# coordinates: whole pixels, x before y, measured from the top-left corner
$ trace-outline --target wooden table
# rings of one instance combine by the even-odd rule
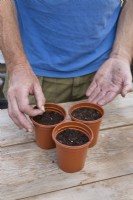
[[[1,152],[0,169],[1,167],[0,176],[0,200],[14,200],[18,199],[31,200],[103,200],[133,200],[133,93],[129,93],[124,99],[120,95],[112,102],[104,107],[105,111],[105,116],[102,123],[98,143],[96,146],[88,150],[88,155],[84,169],[79,172],[71,174],[62,171],[57,167],[56,153],[55,149],[49,150],[43,150],[38,147],[34,141],[34,134],[19,130],[8,117],[7,110],[0,110],[0,140]],[[71,103],[65,103],[61,105],[67,109]]]

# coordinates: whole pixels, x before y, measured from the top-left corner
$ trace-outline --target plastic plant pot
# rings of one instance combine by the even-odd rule
[[[52,131],[57,124],[51,125],[44,125],[39,123],[34,120],[34,117],[30,117],[31,120],[34,126],[36,139],[36,142],[39,147],[43,149],[48,149],[55,148],[55,144],[52,138]],[[60,122],[60,123],[64,121],[65,121],[66,117],[66,112],[64,108],[57,104],[51,103],[46,103],[45,106],[45,112],[49,112],[53,111],[58,113],[63,116],[64,119]]]
[[[71,120],[81,122],[85,124],[92,129],[94,136],[93,140],[92,141],[92,142],[89,147],[91,147],[95,146],[98,140],[99,131],[100,125],[104,115],[104,110],[100,105],[87,102],[81,102],[74,104],[71,106],[70,107],[68,112],[71,119]],[[100,118],[99,118],[95,120],[81,120],[77,118],[76,118],[72,115],[73,111],[76,111],[74,110],[78,109],[81,108],[91,108],[95,109],[101,114]]]
[[[92,130],[86,125],[82,123],[78,122],[71,121],[69,122],[64,122],[58,125],[53,129],[52,136],[56,144],[56,149],[58,164],[59,168],[64,171],[68,173],[71,173],[79,171],[84,167],[85,162],[87,154],[88,148],[91,142],[92,142],[93,136]],[[61,131],[63,131],[67,129],[71,129],[80,131],[88,137],[89,141],[86,143],[82,145],[78,146],[70,146],[60,143],[57,139],[57,135],[61,133]]]

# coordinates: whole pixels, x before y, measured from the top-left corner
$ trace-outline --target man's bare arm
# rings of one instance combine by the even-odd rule
[[[21,40],[20,34],[18,26],[17,18],[16,14],[15,7],[12,0],[3,0],[1,1],[0,2],[0,47],[2,51],[5,58],[6,63],[9,71],[13,70],[16,65],[21,64],[28,63],[27,59],[24,52],[23,47]],[[24,66],[26,68],[27,66],[28,65]]]
[[[122,9],[119,20],[117,28],[117,31],[115,41],[113,47],[112,53],[111,53],[110,57],[119,58],[124,58],[131,63],[133,56],[133,0],[125,0],[124,7]]]
[[[130,67],[131,61],[133,57],[133,10],[132,12],[133,6],[133,0],[127,0],[121,12],[118,23],[116,36],[111,54],[110,53],[110,58],[103,64],[97,72],[90,86],[87,90],[86,94],[88,97],[88,101],[90,102],[97,103],[103,105],[111,101],[119,94],[120,94],[124,97],[128,92],[132,90],[132,77]]]
[[[28,120],[26,119],[25,114],[32,116],[34,116],[43,112],[42,110],[45,102],[45,98],[44,97],[38,80],[34,74],[32,70],[24,52],[18,25],[16,12],[15,7],[15,6],[12,0],[0,0],[0,49],[1,49],[4,56],[6,62],[6,66],[9,74],[9,86],[7,98],[8,98],[8,107],[9,115],[16,124],[17,125],[21,128],[23,128],[27,130],[32,131],[32,127]],[[34,95],[39,109],[33,109],[29,104],[29,95]]]

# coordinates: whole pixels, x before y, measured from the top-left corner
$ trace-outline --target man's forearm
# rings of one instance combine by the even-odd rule
[[[19,30],[18,25],[15,7],[13,1],[11,0],[0,0],[0,49],[1,49],[3,54],[9,71],[11,70],[12,71],[15,66],[23,64],[22,65],[26,64],[27,66],[27,59],[24,52]]]
[[[118,57],[126,59],[130,64],[133,57],[133,0],[127,0],[125,3],[124,7],[122,9],[119,19],[118,23],[116,36],[112,51],[110,57]]]

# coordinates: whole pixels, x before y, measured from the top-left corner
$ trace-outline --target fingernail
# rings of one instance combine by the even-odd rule
[[[28,129],[28,132],[32,132],[32,129]]]
[[[121,95],[122,97],[126,97],[125,96],[122,92]]]
[[[44,113],[45,112],[45,108],[46,107],[42,106],[41,109]]]
[[[102,106],[106,103],[104,101],[100,101],[97,103],[101,106]]]
[[[122,97],[126,97],[127,93],[127,92],[123,93],[122,92]]]

